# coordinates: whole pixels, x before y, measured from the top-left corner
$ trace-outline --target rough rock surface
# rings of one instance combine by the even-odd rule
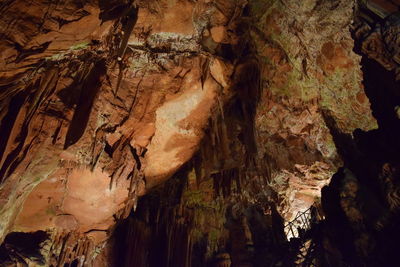
[[[319,197],[319,190],[329,179],[341,162],[331,132],[351,133],[357,128],[367,131],[376,127],[361,82],[360,58],[353,53],[353,42],[347,29],[352,20],[352,1],[268,1],[180,0],[124,1],[59,1],[55,3],[39,0],[29,1],[4,1],[0,6],[1,61],[0,68],[0,241],[13,231],[29,232],[42,230],[50,233],[46,262],[71,263],[77,258],[89,265],[103,246],[116,222],[135,209],[137,198],[166,181],[184,164],[192,161],[199,183],[203,182],[225,196],[229,196],[232,179],[243,185],[236,195],[255,202],[262,197],[271,197],[270,185],[279,193],[280,211],[288,221],[299,211],[306,209]]]
[[[289,221],[300,211],[304,211],[314,202],[314,198],[320,197],[319,188],[328,183],[330,178],[341,163],[331,132],[337,130],[344,133],[351,133],[356,129],[370,130],[378,126],[371,114],[369,102],[363,90],[359,56],[352,51],[354,45],[348,28],[351,23],[353,3],[349,1],[311,1],[285,1],[251,1],[254,23],[253,35],[257,44],[257,50],[263,65],[263,94],[257,110],[256,124],[260,152],[269,161],[275,171],[272,180],[273,186],[282,197],[281,211]],[[334,125],[327,124],[328,118],[333,118]]]

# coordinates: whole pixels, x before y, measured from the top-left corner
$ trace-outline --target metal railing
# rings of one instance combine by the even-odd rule
[[[291,238],[301,238],[303,234],[311,228],[312,220],[315,218],[312,218],[312,208],[314,207],[311,207],[306,210],[302,212],[298,212],[294,219],[286,224],[284,229],[287,237],[290,241]]]

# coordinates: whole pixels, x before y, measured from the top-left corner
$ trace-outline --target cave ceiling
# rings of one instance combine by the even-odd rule
[[[227,174],[241,182],[234,194],[220,193],[227,199],[240,195],[252,203],[264,198],[273,199],[286,222],[320,200],[321,189],[343,163],[342,153],[335,143],[337,134],[351,135],[357,128],[366,131],[378,128],[362,83],[361,56],[354,52],[354,40],[350,31],[354,18],[355,2],[345,0],[325,1],[197,0],[151,0],[73,1],[17,0],[0,3],[0,218],[0,241],[10,232],[24,232],[47,231],[53,243],[49,244],[59,262],[66,260],[59,243],[68,234],[69,242],[78,242],[82,248],[74,253],[78,256],[103,245],[117,221],[125,218],[136,208],[138,199],[156,190],[183,168],[187,168],[190,184],[203,190],[210,198],[216,186],[224,187]],[[399,1],[360,1],[360,6],[379,17],[392,13]],[[383,61],[371,52],[371,45],[365,45],[364,52],[392,71],[399,68],[400,60]],[[372,28],[364,28],[358,35],[373,41]]]

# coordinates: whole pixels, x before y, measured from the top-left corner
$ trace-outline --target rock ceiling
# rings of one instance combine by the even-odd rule
[[[321,188],[328,183],[332,175],[342,163],[341,156],[334,143],[335,133],[351,134],[356,128],[367,131],[377,127],[362,85],[361,58],[353,52],[354,43],[349,30],[353,17],[353,0],[317,1],[202,0],[74,1],[17,0],[0,3],[0,57],[0,236],[3,240],[8,232],[48,231],[52,236],[51,250],[57,251],[57,240],[69,233],[71,242],[82,242],[82,255],[88,241],[92,247],[100,246],[109,236],[109,231],[119,219],[125,218],[136,205],[137,199],[161,185],[182,167],[193,163],[198,182],[208,191],[210,177],[224,177],[216,174],[236,171],[243,181],[262,183],[257,189],[244,186],[248,199],[254,200],[253,193],[269,195],[272,188],[277,193],[276,200],[280,212],[287,221],[319,200]],[[66,256],[59,251],[58,260]]]

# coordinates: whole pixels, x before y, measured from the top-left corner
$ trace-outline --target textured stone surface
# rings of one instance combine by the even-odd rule
[[[135,5],[129,1],[62,1],[57,4],[38,0],[27,3],[21,0],[1,3],[0,16],[5,17],[0,23],[1,41],[0,90],[0,241],[8,232],[48,230],[54,254],[49,261],[71,262],[75,257],[94,258],[117,220],[126,217],[136,205],[137,198],[166,181],[183,165],[192,161],[199,181],[206,183],[202,190],[261,204],[260,199],[274,199],[270,185],[278,192],[279,209],[287,220],[308,207],[319,197],[319,189],[328,182],[331,175],[341,163],[332,135],[332,130],[349,135],[357,128],[368,131],[376,126],[361,84],[360,58],[353,53],[353,41],[348,30],[351,20],[353,3],[349,1],[258,1],[205,1],[136,1]],[[231,194],[232,180],[237,182],[238,192]],[[78,242],[82,248],[79,252],[72,249]],[[69,244],[69,250],[62,250],[62,242]]]
[[[263,94],[257,110],[256,125],[258,131],[260,151],[271,161],[275,170],[274,187],[286,196],[282,199],[285,204],[281,207],[289,221],[299,211],[307,209],[313,201],[312,197],[318,197],[319,191],[312,180],[305,177],[316,175],[322,185],[329,182],[329,178],[341,162],[334,143],[329,127],[326,123],[327,116],[335,121],[334,128],[344,133],[351,133],[358,128],[366,130],[374,129],[377,125],[371,114],[370,105],[361,85],[360,57],[352,51],[353,43],[348,28],[352,19],[352,1],[340,1],[332,2],[311,0],[306,2],[286,1],[273,1],[269,2],[251,1],[253,5],[252,14],[256,19],[252,34],[256,41],[258,52],[263,64]],[[304,201],[293,196],[304,190],[304,185],[316,193],[308,195],[309,201]],[[282,180],[288,181],[288,191],[282,191]],[[292,180],[302,181],[302,186]],[[297,198],[302,204],[297,203]],[[301,172],[297,166],[301,166]]]

